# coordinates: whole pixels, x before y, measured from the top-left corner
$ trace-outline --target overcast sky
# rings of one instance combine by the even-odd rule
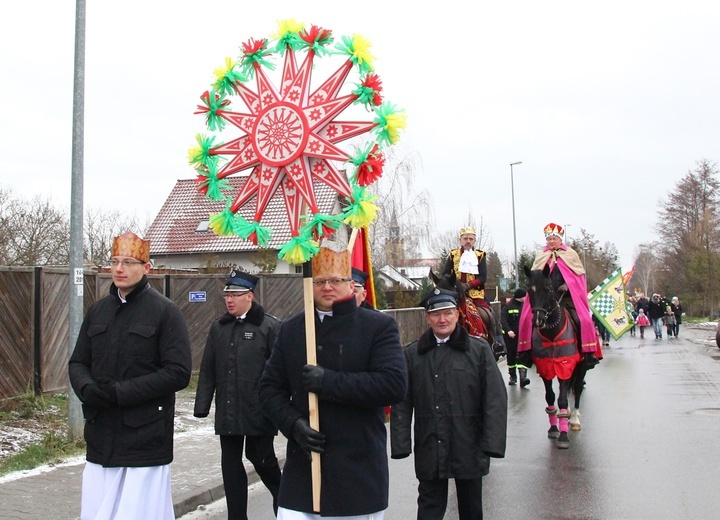
[[[238,57],[241,43],[275,34],[278,20],[290,18],[332,29],[336,36],[360,33],[372,42],[376,70],[383,80],[386,98],[406,110],[408,117],[402,144],[418,154],[422,166],[415,176],[416,188],[432,191],[437,230],[460,229],[469,210],[484,221],[496,251],[505,259],[513,256],[513,233],[510,162],[523,161],[513,168],[518,249],[544,241],[541,228],[550,221],[567,226],[571,238],[585,228],[601,242],[616,243],[623,269],[631,268],[637,243],[654,241],[658,202],[699,159],[720,160],[720,30],[720,5],[710,1],[573,1],[437,2],[434,9],[419,8],[417,2],[248,1],[127,0],[123,2],[87,2],[85,100],[85,207],[122,210],[143,220],[154,218],[177,179],[195,177],[185,158],[196,133],[205,131],[202,117],[193,114],[199,95],[210,87],[213,71],[228,56]],[[0,183],[24,198],[40,194],[70,208],[75,1],[63,0],[6,3],[3,7],[4,29],[0,33],[1,95],[0,139],[3,162]]]

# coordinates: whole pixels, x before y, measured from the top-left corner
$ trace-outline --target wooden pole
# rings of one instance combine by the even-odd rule
[[[348,248],[346,248],[350,251],[351,255],[353,250],[355,241],[356,241],[359,230],[359,228],[353,227],[352,230],[350,238],[349,237]]]
[[[306,338],[306,348],[307,364],[313,365],[317,365],[315,329],[315,317],[312,278],[312,261],[308,261],[303,264],[303,283]],[[311,467],[313,508],[314,512],[319,513],[320,509],[321,475],[320,454],[316,452],[311,452]],[[309,393],[309,422],[311,427],[320,432],[319,419],[318,395],[314,393]]]

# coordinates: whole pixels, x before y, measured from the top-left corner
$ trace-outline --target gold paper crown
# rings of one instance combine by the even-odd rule
[[[350,250],[339,251],[335,251],[326,247],[320,247],[319,251],[312,259],[312,273],[313,277],[324,275],[340,276],[344,278],[351,278],[351,273]]]
[[[544,233],[546,238],[552,236],[556,236],[562,239],[564,235],[564,231],[561,226],[553,223],[549,223],[544,229]]]
[[[111,257],[120,256],[127,256],[141,261],[146,263],[149,262],[150,241],[142,239],[132,232],[127,232],[119,236],[115,237],[111,251]]]
[[[476,235],[476,232],[474,228],[472,227],[464,227],[460,229],[460,237],[461,237],[466,234],[469,234]]]

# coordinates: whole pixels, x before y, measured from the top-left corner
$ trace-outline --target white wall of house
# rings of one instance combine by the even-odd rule
[[[256,273],[260,270],[253,264],[253,260],[257,258],[257,252],[231,252],[227,253],[199,254],[151,255],[151,260],[155,268],[184,269],[195,269],[207,267],[209,263],[211,265],[227,266],[228,270],[233,266],[237,266],[250,273]],[[278,259],[274,274],[293,274],[302,272],[302,266],[291,265],[282,260]]]

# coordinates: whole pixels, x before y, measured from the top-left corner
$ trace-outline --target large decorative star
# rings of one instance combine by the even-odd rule
[[[270,199],[280,188],[286,207],[292,237],[300,237],[301,203],[307,204],[308,221],[305,228],[313,238],[330,233],[340,225],[343,216],[320,215],[313,187],[313,179],[321,181],[352,202],[357,193],[344,173],[334,166],[335,162],[351,162],[358,168],[351,181],[364,187],[381,175],[383,159],[378,145],[395,143],[398,127],[404,126],[404,114],[396,114],[393,106],[382,104],[380,80],[373,72],[367,41],[358,36],[343,38],[335,53],[345,54],[347,58],[316,90],[311,90],[311,77],[316,58],[331,54],[327,47],[333,40],[331,31],[312,26],[309,30],[300,29],[291,21],[281,23],[279,37],[275,50],[284,56],[280,87],[276,89],[265,70],[273,70],[269,40],[250,40],[243,44],[243,55],[238,64],[226,59],[226,68],[216,72],[218,78],[212,91],[203,93],[197,113],[205,114],[208,129],[222,131],[227,122],[241,134],[225,143],[214,145],[214,138],[198,137],[200,148],[191,151],[190,156],[198,171],[199,188],[211,197],[220,198],[220,190],[228,186],[221,181],[230,175],[245,172],[248,178],[239,192],[228,203],[226,211],[211,223],[215,231],[223,234],[236,233],[257,243],[268,237],[271,230],[261,229],[259,223]],[[376,142],[354,157],[337,145],[342,141],[374,131]],[[371,121],[343,121],[337,118],[352,104],[363,104],[377,116]],[[238,221],[237,211],[255,198],[255,208],[252,223]],[[356,68],[363,79],[351,93],[340,94],[352,70]],[[238,96],[247,110],[240,112],[230,110],[232,96]],[[305,50],[304,60],[298,66],[298,54]],[[255,89],[249,88],[252,78],[256,79]]]

